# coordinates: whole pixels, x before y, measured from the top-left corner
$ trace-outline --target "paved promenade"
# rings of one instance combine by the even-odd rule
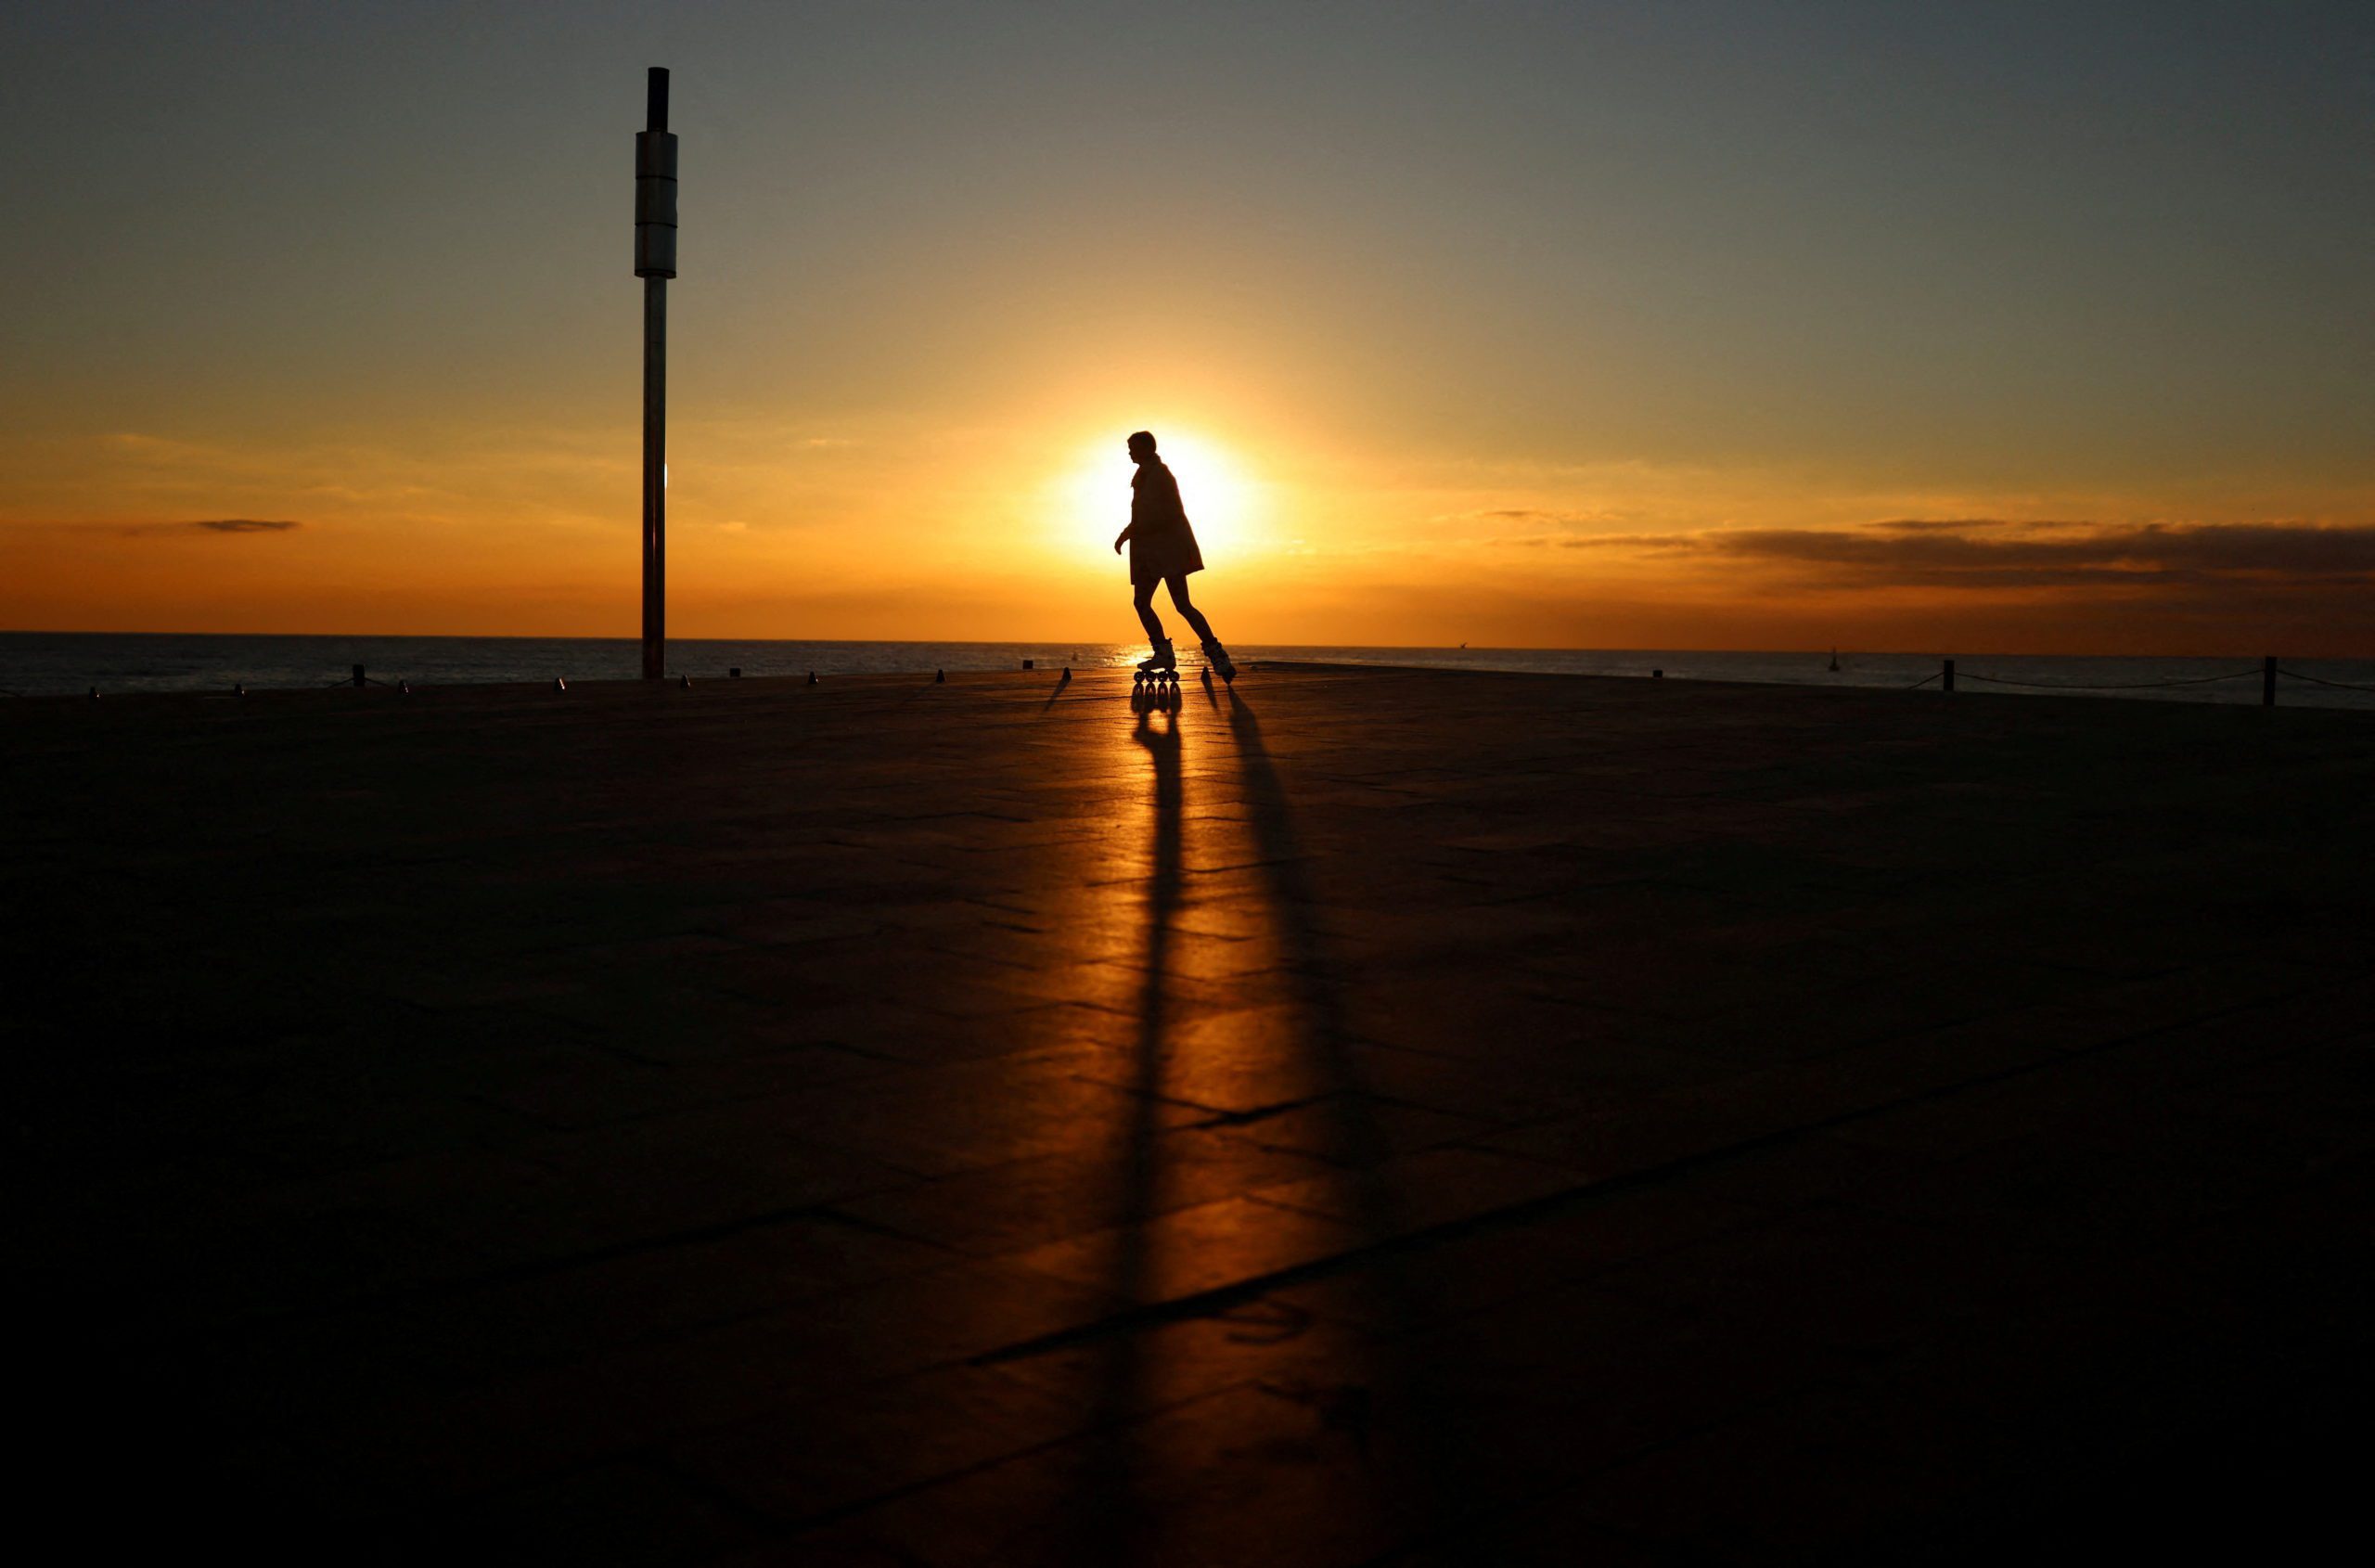
[[[2031,1560],[2053,1546],[2121,1556],[2185,1542],[2298,1561],[2316,1524],[2355,1518],[2365,1418],[2375,1035],[2375,721],[2342,713],[1477,675],[1272,669],[1143,717],[1113,674],[887,678],[15,702],[0,710],[0,851],[21,968],[5,1016],[20,1279],[20,1533],[49,1509],[92,1556],[136,1539],[313,1562],[1379,1564]]]

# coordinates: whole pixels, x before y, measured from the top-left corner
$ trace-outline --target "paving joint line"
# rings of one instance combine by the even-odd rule
[[[1426,1252],[1466,1236],[1521,1226],[1549,1214],[1639,1190],[1763,1150],[1927,1102],[2042,1072],[2134,1042],[2248,1010],[2261,1004],[2251,1001],[2184,1021],[2124,1035],[2079,1051],[2071,1051],[1698,1151],[1638,1170],[1577,1184],[1542,1196],[1381,1239],[1322,1257],[1162,1302],[1138,1305],[1083,1324],[1034,1337],[975,1356],[969,1364],[989,1366],[1032,1357],[1214,1312],[1259,1298],[1277,1289],[1349,1273],[1374,1260],[1398,1254]]]

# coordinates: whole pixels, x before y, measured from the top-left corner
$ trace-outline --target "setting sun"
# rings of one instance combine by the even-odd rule
[[[1160,455],[1177,479],[1186,510],[1209,564],[1218,565],[1265,552],[1275,524],[1266,503],[1265,487],[1226,446],[1200,432],[1176,432],[1156,426]],[[1123,444],[1123,432],[1087,445],[1066,487],[1058,525],[1067,544],[1085,535],[1106,545],[1130,517],[1132,466]]]

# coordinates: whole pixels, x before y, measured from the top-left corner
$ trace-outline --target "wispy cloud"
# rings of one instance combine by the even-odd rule
[[[175,521],[138,522],[123,524],[117,531],[128,536],[186,534],[193,532],[235,534],[286,533],[302,528],[305,524],[293,521],[229,518]]]
[[[2130,587],[2155,583],[2232,581],[2375,584],[2375,527],[2282,522],[2113,525],[2055,521],[1897,519],[1844,529],[1745,528],[1582,536],[1557,540],[1560,547],[1619,552],[1660,559],[1698,559],[1767,566],[1844,588],[1916,585],[1982,589],[2073,586]]]
[[[2085,522],[2044,521],[2016,522],[2000,519],[1898,519],[1880,521],[1868,525],[1871,530],[1901,533],[1958,532],[1980,530],[2015,529],[2034,530],[2078,529],[2092,526]]]
[[[1440,521],[1485,521],[1503,523],[1513,522],[1540,527],[1569,529],[1587,528],[1624,521],[1621,514],[1604,509],[1561,509],[1525,508],[1501,508],[1449,514]]]

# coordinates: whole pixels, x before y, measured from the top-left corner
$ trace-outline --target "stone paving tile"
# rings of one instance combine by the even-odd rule
[[[1342,1004],[1345,1028],[1365,1042],[1404,1049],[1490,1057],[1513,1038],[1540,1037],[1566,1049],[1634,1039],[1634,1024],[1624,1014],[1513,984],[1519,977],[1503,972],[1437,964],[1419,967],[1364,965],[1355,982],[1343,987]]]
[[[1006,1373],[1064,1393],[1075,1411],[1094,1415],[1098,1424],[1131,1420],[1177,1407],[1219,1390],[1252,1383],[1292,1391],[1321,1386],[1380,1356],[1379,1336],[1346,1318],[1325,1318],[1276,1294],[1239,1301],[1200,1314],[1138,1319],[1112,1331],[1086,1334],[1058,1344],[1037,1346],[996,1363]]]
[[[1604,1095],[1563,1067],[1547,1067],[1492,1058],[1454,1058],[1443,1053],[1409,1051],[1380,1046],[1354,1045],[1341,1052],[1345,1077],[1365,1093],[1395,1102],[1499,1123],[1518,1123],[1606,1103]]]
[[[948,1258],[939,1248],[820,1217],[802,1215],[759,1223],[712,1237],[682,1237],[619,1254],[597,1256],[525,1276],[465,1282],[440,1295],[403,1303],[390,1311],[389,1343],[433,1352],[435,1361],[459,1382],[478,1382],[667,1338],[946,1266]]]
[[[20,1229],[43,1279],[24,1408],[58,1455],[112,1453],[118,1491],[296,1562],[335,1538],[387,1562],[469,1554],[629,1562],[1520,1562],[2032,1556],[2235,1491],[2317,1517],[2316,1442],[2375,1382],[2358,1337],[2374,1133],[2375,986],[2365,979],[2375,733],[2358,714],[1416,673],[1266,670],[1169,715],[1133,715],[1118,677],[1010,675],[610,686],[11,704],[0,739],[0,896],[45,938],[45,970],[1,1019],[31,1169]],[[79,1460],[44,1459],[27,1486],[88,1489]]]
[[[792,1402],[834,1397],[854,1388],[973,1357],[1100,1319],[1123,1304],[1097,1292],[989,1262],[968,1262],[914,1273],[669,1337],[630,1344],[458,1391],[418,1389],[316,1415],[327,1446],[342,1463],[366,1472],[390,1474],[433,1498],[463,1497],[637,1451],[678,1433],[759,1417]]]
[[[959,1365],[937,1368],[824,1398],[792,1398],[747,1420],[685,1433],[666,1445],[673,1464],[787,1524],[804,1523],[1074,1436],[1098,1420],[1095,1403],[1000,1368]]]
[[[1861,1200],[1930,1180],[1941,1163],[1932,1156],[1845,1140],[1823,1131],[1765,1142],[1726,1156],[1696,1174],[1691,1188],[1706,1197],[1785,1213],[1814,1205]]]
[[[1016,1263],[1050,1276],[1088,1285],[1142,1305],[1167,1303],[1234,1288],[1356,1250],[1377,1239],[1357,1225],[1300,1209],[1265,1204],[1248,1197],[1234,1197],[1157,1215],[1143,1220],[1077,1235],[1017,1254]]]
[[[1367,1097],[1342,1096],[1225,1123],[1227,1135],[1265,1150],[1292,1151],[1340,1165],[1355,1165],[1395,1153],[1455,1142],[1490,1129],[1489,1122],[1432,1108],[1406,1105]]]
[[[1676,1543],[1715,1561],[1791,1561],[1832,1553],[1861,1555],[1871,1540],[1912,1519],[1951,1509],[1992,1480],[1963,1432],[1929,1421],[1923,1412],[1823,1386],[1603,1473],[1584,1488],[1575,1502],[1585,1517],[1628,1538]]]
[[[1593,1475],[1852,1372],[1856,1358],[1769,1323],[1744,1324],[1709,1314],[1676,1313],[1583,1284],[1527,1295],[1440,1327],[1389,1351],[1425,1394],[1419,1414],[1484,1461],[1470,1484],[1494,1510],[1555,1490],[1573,1491]]]
[[[1373,1557],[1430,1518],[1426,1467],[1403,1455],[1384,1456],[1304,1391],[1239,1384],[1136,1424],[1126,1434],[1085,1438],[1018,1458],[881,1505],[866,1515],[865,1531],[928,1564],[1078,1562],[1303,1564],[1356,1564]]]
[[[1158,1051],[1152,1054],[1137,1039],[1110,1047],[1077,1062],[1076,1071],[1087,1080],[1157,1097],[1207,1113],[1238,1115],[1313,1099],[1342,1087],[1342,1073],[1325,1053],[1306,1048],[1314,1025],[1309,1009],[1292,1002],[1217,1011],[1182,1009],[1177,1022],[1165,1021]]]
[[[404,1544],[404,1554],[446,1560],[497,1557],[514,1561],[539,1560],[617,1568],[659,1568],[707,1562],[765,1539],[764,1522],[708,1487],[688,1483],[680,1473],[640,1459],[607,1462],[475,1501],[446,1526],[426,1528]]]
[[[1132,1127],[1148,1134],[1199,1120],[1197,1111],[1090,1080],[1075,1071],[1081,1060],[1074,1051],[1017,1052],[817,1086],[790,1102],[754,1110],[785,1140],[810,1139],[919,1176],[938,1176],[1100,1147],[1110,1128]],[[996,1106],[996,1116],[983,1116],[983,1106]]]
[[[1845,1205],[1808,1207],[1772,1221],[1725,1232],[1691,1246],[1621,1266],[1595,1279],[1602,1288],[1682,1311],[1703,1311],[1786,1330],[1812,1343],[1863,1353],[1893,1350],[1934,1334],[1951,1333],[1961,1321],[2003,1308],[2008,1298],[2023,1298],[2048,1271],[1969,1232],[1954,1233]]]
[[[1452,1321],[1526,1297],[1553,1298],[1562,1288],[1641,1258],[1675,1251],[1731,1231],[1765,1224],[1769,1216],[1750,1206],[1666,1188],[1644,1187],[1602,1194],[1571,1207],[1533,1214],[1521,1225],[1489,1225],[1427,1238],[1418,1246],[1378,1253],[1376,1270],[1335,1274],[1275,1291],[1265,1299],[1331,1320],[1387,1333],[1406,1333]]]
[[[1469,1148],[1444,1148],[1394,1156],[1367,1166],[1260,1188],[1252,1194],[1258,1201],[1353,1222],[1377,1241],[1501,1212],[1581,1188],[1580,1176],[1534,1162]]]
[[[483,1090],[489,1099],[554,1128],[576,1129],[785,1095],[835,1083],[893,1072],[897,1063],[829,1046],[803,1046],[747,1058],[662,1066],[580,1048],[559,1057],[517,1082]]]
[[[1141,1129],[1117,1122],[1088,1148],[962,1172],[844,1200],[832,1211],[872,1226],[965,1253],[992,1256],[1015,1252],[1302,1178],[1329,1168],[1315,1154],[1250,1137],[1232,1128],[1197,1125],[1144,1131],[1143,1150],[1134,1152]],[[1117,1172],[1139,1171],[1139,1180],[1117,1179]]]

